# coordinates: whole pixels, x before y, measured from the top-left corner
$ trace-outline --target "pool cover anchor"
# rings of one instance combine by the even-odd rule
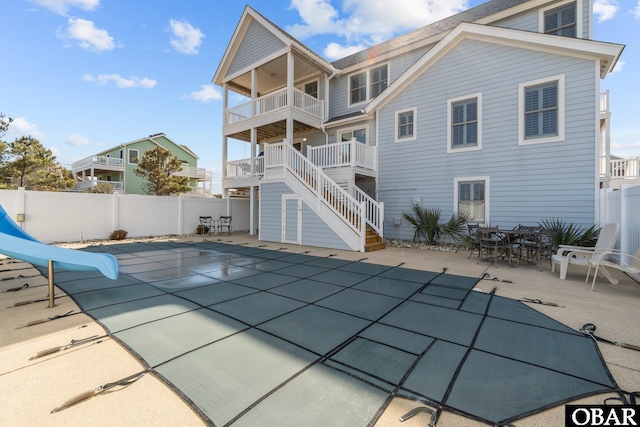
[[[44,323],[61,318],[67,317],[71,315],[74,311],[75,310],[71,310],[68,312],[60,315],[52,316],[48,318],[29,322],[23,325],[17,327],[16,329],[20,329],[32,326],[39,324]]]
[[[399,418],[400,421],[403,422],[413,417],[419,413],[423,412],[431,414],[431,419],[427,427],[435,427],[437,420],[437,412],[427,407],[417,407],[406,413],[406,414]]]
[[[55,413],[63,410],[82,401],[86,400],[117,386],[126,387],[132,384],[146,374],[147,370],[145,370],[124,378],[120,380],[102,385],[92,390],[79,394],[68,400],[61,405],[53,409],[50,413]]]
[[[594,334],[594,332],[596,329],[596,325],[591,323],[587,323],[580,328],[580,332],[586,335],[591,336],[595,341],[599,341],[621,347],[635,350],[640,352],[640,346],[622,342],[618,342],[599,337]]]
[[[524,298],[520,300],[522,302],[550,306],[564,308],[564,306],[562,306],[556,303],[543,301],[539,299]]]
[[[63,346],[58,346],[43,350],[39,351],[33,356],[28,359],[33,360],[71,348],[97,340],[100,338],[105,338],[106,336],[95,335],[86,338],[78,339],[73,339],[67,344]],[[95,342],[95,345],[103,341],[101,340]]]

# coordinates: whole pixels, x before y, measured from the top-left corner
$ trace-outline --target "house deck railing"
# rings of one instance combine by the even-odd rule
[[[77,182],[75,189],[81,191],[87,190],[99,184],[108,184],[112,187],[113,191],[124,191],[124,182],[120,181],[115,181],[93,180],[94,181],[88,180],[84,180],[86,181]]]
[[[601,113],[605,113],[609,112],[609,90],[606,90],[606,91],[600,94],[600,111]]]
[[[204,179],[206,177],[207,173],[205,169],[204,168],[200,168],[187,166],[183,166],[181,170],[174,173],[174,175],[179,176],[183,176],[193,178],[200,178]]]
[[[97,168],[103,167],[122,168],[124,167],[124,160],[119,158],[115,158],[106,156],[91,156],[78,161],[77,161],[72,164],[72,171],[84,170],[92,167]]]
[[[264,175],[264,157],[262,156],[248,158],[226,162],[225,178],[243,179],[257,177]],[[252,174],[251,167],[252,163],[254,166],[254,170]]]
[[[375,171],[377,163],[377,152],[376,148],[359,142],[354,138],[348,141],[318,146],[309,146],[307,149],[307,156],[314,165],[323,168],[350,167],[357,167],[369,170]]]
[[[289,105],[287,98],[287,88],[283,88],[252,100],[227,109],[225,116],[225,125],[234,124],[287,107],[295,108],[315,117],[321,120],[324,120],[324,102],[297,89],[293,90],[293,104]]]
[[[640,179],[640,157],[634,157],[636,158],[618,159],[610,159],[608,171],[610,179]],[[606,157],[602,155],[601,162],[600,173],[601,177],[607,177]]]

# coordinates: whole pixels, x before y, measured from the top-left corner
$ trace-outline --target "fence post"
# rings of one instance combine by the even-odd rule
[[[112,207],[113,205],[112,214],[112,220],[113,230],[118,230],[119,228],[119,193],[115,192],[113,194],[113,202]]]
[[[184,208],[184,197],[181,193],[178,197],[178,235],[183,235],[183,228]]]
[[[26,195],[24,187],[19,187],[17,193],[16,214],[24,214],[26,219],[28,216],[26,215],[25,208],[25,199]],[[20,222],[20,227],[24,229],[24,222]],[[15,220],[18,218],[12,218]]]

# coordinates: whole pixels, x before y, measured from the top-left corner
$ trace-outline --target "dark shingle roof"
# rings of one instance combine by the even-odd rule
[[[338,69],[343,69],[369,59],[374,50],[376,56],[395,50],[443,32],[450,31],[463,22],[473,22],[484,17],[494,14],[529,1],[530,0],[492,0],[472,8],[435,22],[406,34],[374,46],[333,62],[332,65]]]

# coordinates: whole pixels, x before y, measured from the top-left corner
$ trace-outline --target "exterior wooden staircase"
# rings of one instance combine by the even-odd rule
[[[386,248],[386,244],[383,240],[371,227],[367,226],[366,231],[365,252],[370,252],[380,250]]]

